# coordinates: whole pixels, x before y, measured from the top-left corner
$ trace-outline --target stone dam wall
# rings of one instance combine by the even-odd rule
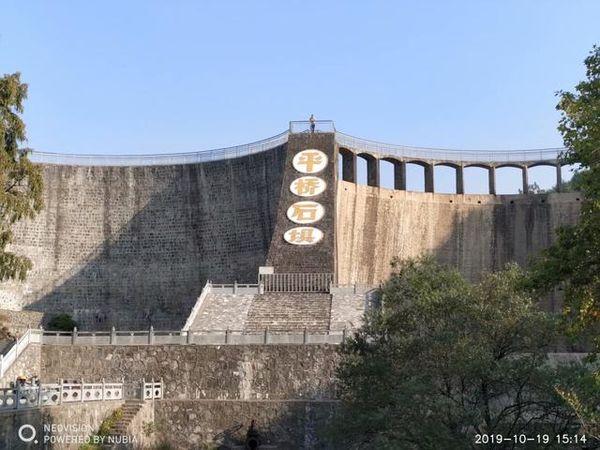
[[[20,223],[15,232],[14,251],[30,257],[34,267],[25,283],[2,283],[0,290],[0,308],[71,313],[83,329],[102,329],[113,325],[122,329],[147,329],[151,323],[157,328],[180,328],[207,279],[217,282],[255,282],[259,265],[264,265],[273,232],[281,186],[285,145],[265,152],[233,159],[186,165],[126,167],[43,166],[45,208],[34,220]]]
[[[457,267],[468,279],[476,280],[482,272],[500,268],[513,261],[525,266],[532,257],[550,245],[555,237],[555,230],[558,226],[577,223],[580,207],[580,193],[570,193],[529,195],[463,195],[408,192],[361,185],[340,181],[337,190],[337,273],[340,284],[377,284],[390,274],[390,262],[395,257],[408,258],[430,253],[443,263]]]
[[[395,257],[406,258],[431,253],[443,262],[458,267],[469,279],[477,279],[483,271],[496,269],[512,261],[523,264],[553,241],[555,227],[576,222],[580,208],[579,193],[499,196],[438,194],[392,190],[337,181],[334,162],[321,174],[332,188],[318,198],[330,213],[318,224],[325,232],[324,240],[311,249],[297,248],[283,241],[283,232],[292,225],[285,214],[292,199],[288,184],[298,175],[289,164],[292,153],[313,145],[327,152],[332,162],[336,160],[334,135],[291,135],[288,144],[257,154],[222,161],[170,166],[100,167],[44,165],[45,209],[33,220],[17,224],[13,251],[31,257],[34,267],[25,283],[9,282],[0,284],[0,309],[45,312],[44,321],[58,312],[70,313],[83,329],[102,330],[114,325],[117,329],[180,329],[207,279],[217,283],[255,283],[259,265],[272,264],[280,271],[336,272],[338,283],[376,285],[390,274],[390,261]]]
[[[125,382],[141,380],[162,379],[164,383],[164,398],[154,402],[155,441],[171,444],[172,448],[183,449],[205,448],[201,444],[224,445],[218,448],[243,448],[245,434],[253,418],[264,442],[276,449],[306,449],[329,448],[324,442],[323,431],[338,404],[335,383],[335,372],[339,359],[336,346],[326,345],[273,345],[189,346],[167,345],[145,346],[62,346],[43,345],[41,356],[41,378],[43,382],[50,382],[60,378],[94,380],[104,379],[111,380],[124,378]]]

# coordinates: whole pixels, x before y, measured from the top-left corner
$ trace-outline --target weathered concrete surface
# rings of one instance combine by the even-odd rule
[[[334,412],[337,402],[333,401],[227,401],[197,400],[175,401],[162,400],[155,403],[155,417],[157,429],[157,441],[169,443],[174,449],[198,449],[200,443],[219,445],[219,448],[244,448],[246,433],[252,420],[254,419],[264,445],[280,450],[300,449],[324,449],[329,448],[322,438],[324,428]]]
[[[285,150],[285,146],[268,151],[234,159],[196,164],[168,166],[122,167],[85,167],[50,165],[43,166],[45,208],[35,220],[21,223],[15,231],[15,244],[11,249],[32,259],[34,267],[25,283],[3,283],[0,287],[0,307],[14,310],[30,309],[54,314],[63,311],[73,314],[83,328],[99,329],[113,326],[123,329],[146,329],[152,321],[155,328],[181,327],[207,278],[217,282],[255,282],[259,265],[264,265],[275,223]]]
[[[385,279],[390,273],[390,262],[394,257],[407,258],[429,253],[434,255],[441,261],[457,267],[470,279],[476,279],[483,271],[497,269],[512,261],[523,264],[553,241],[556,227],[577,222],[580,205],[578,193],[497,196],[437,194],[400,191],[366,186],[340,181],[337,192],[337,271],[339,284],[375,284]]]
[[[97,431],[102,421],[108,417],[115,410],[121,406],[122,401],[103,401],[101,402],[93,402],[66,404],[38,409],[26,410],[0,413],[0,448],[4,450],[39,450],[49,448],[57,450],[74,450],[80,447],[80,443],[67,444],[65,439],[84,439]],[[35,429],[37,442],[23,443],[19,438],[17,433],[20,427],[26,424],[31,424]],[[56,440],[52,447],[48,446],[52,439]],[[59,438],[64,443],[57,443]],[[30,433],[23,436],[29,437]]]
[[[42,346],[42,381],[53,381],[59,378],[93,380],[105,379],[111,380],[124,378],[128,381],[163,379],[165,386],[165,398],[178,399],[234,399],[238,400],[283,399],[335,399],[335,369],[339,360],[335,345],[270,345],[190,346],[170,345],[142,346]]]

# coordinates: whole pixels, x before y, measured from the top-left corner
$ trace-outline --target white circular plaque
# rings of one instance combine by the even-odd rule
[[[294,156],[292,163],[294,168],[299,172],[307,174],[314,174],[322,171],[327,166],[328,160],[327,155],[322,151],[315,149],[308,149],[301,151]]]
[[[304,176],[294,180],[290,185],[290,191],[296,195],[303,197],[310,197],[318,195],[324,192],[327,186],[325,180],[315,176]]]
[[[285,241],[291,244],[296,245],[313,245],[319,242],[323,237],[323,233],[320,229],[313,227],[296,227],[286,231],[284,234]]]
[[[325,210],[323,206],[320,203],[312,201],[302,201],[292,204],[287,211],[287,216],[289,220],[299,224],[309,224],[317,222],[324,216]]]

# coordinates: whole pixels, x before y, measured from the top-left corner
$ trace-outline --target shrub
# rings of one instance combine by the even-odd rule
[[[78,325],[69,314],[63,313],[64,314],[59,314],[52,317],[47,326],[49,330],[56,331],[71,331]]]

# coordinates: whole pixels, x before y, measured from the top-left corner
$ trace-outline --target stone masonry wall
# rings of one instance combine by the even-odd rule
[[[469,279],[476,279],[483,271],[497,269],[512,261],[523,265],[538,252],[552,243],[557,226],[576,223],[580,207],[579,193],[498,196],[482,195],[459,195],[406,192],[366,186],[341,181],[338,185],[337,206],[337,236],[338,280],[340,284],[358,283],[375,285],[390,274],[390,262],[393,257],[408,258],[430,253],[443,262],[458,267]]]
[[[193,399],[259,400],[306,399],[335,399],[335,370],[338,360],[336,346],[326,345],[231,345],[227,346],[167,345],[145,346],[59,346],[47,345],[42,347],[42,382],[60,378],[89,380],[94,381],[103,378],[107,380],[121,379],[137,381],[143,378],[165,381],[165,398],[186,400]]]
[[[98,167],[48,165],[43,166],[45,207],[35,220],[22,223],[16,229],[14,250],[31,258],[34,267],[25,283],[11,282],[0,285],[0,307],[14,310],[25,309],[50,313],[67,312],[73,315],[83,329],[106,329],[113,325],[120,329],[147,328],[151,323],[157,328],[178,328],[182,325],[207,278],[217,282],[255,282],[259,265],[264,265],[275,223],[285,150],[284,146],[264,152],[229,160],[174,166]]]
[[[297,449],[329,449],[323,439],[323,429],[334,412],[337,402],[331,401],[231,401],[193,400],[173,401],[160,400],[155,403],[155,421],[158,431],[157,441],[167,443],[178,449],[197,449],[199,441],[220,448],[244,448],[245,436],[251,421],[255,420],[256,427],[260,434],[262,443],[265,447],[284,450]]]
[[[22,352],[16,360],[10,367],[0,380],[0,387],[9,387],[10,383],[15,381],[18,376],[24,376],[28,378],[34,376],[40,376],[41,372],[41,344],[29,344],[26,349]],[[53,380],[54,383],[57,380]]]
[[[43,313],[35,311],[19,311],[3,309],[0,309],[0,323],[8,328],[10,332],[20,337],[29,328],[39,328],[42,322]]]
[[[165,386],[164,398],[154,402],[154,426],[156,430],[152,437],[153,442],[171,444],[172,448],[183,449],[203,448],[200,444],[225,445],[231,448],[244,443],[245,434],[253,418],[266,444],[276,449],[313,449],[328,448],[323,440],[322,427],[326,425],[338,403],[335,385],[335,369],[339,360],[336,345],[303,345],[189,346],[174,345],[140,346],[47,346],[42,347],[42,381],[60,378],[95,380],[102,378],[109,380],[124,377],[127,382],[162,378]],[[139,418],[138,422],[150,420]]]

